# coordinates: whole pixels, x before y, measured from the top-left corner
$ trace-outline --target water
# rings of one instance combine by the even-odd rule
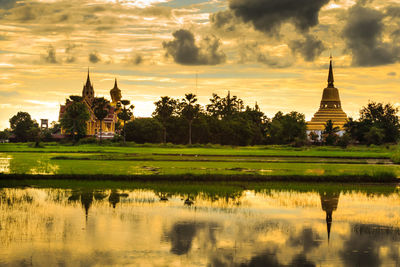
[[[396,187],[389,187],[379,193],[371,189],[338,190],[340,184],[331,189],[328,185],[319,190],[275,189],[234,190],[228,193],[213,189],[210,194],[205,186],[203,190],[179,190],[163,191],[147,187],[132,189],[92,189],[75,187],[71,189],[19,187],[11,188],[0,188],[0,266],[108,266],[112,265],[149,266],[400,266],[400,195]]]

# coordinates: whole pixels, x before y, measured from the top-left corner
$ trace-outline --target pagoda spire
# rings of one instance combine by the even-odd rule
[[[332,59],[332,54],[330,57],[330,65],[329,69],[328,82],[328,87],[334,87],[334,78],[333,74]]]
[[[115,77],[115,81],[114,88],[118,88],[117,83],[117,79]]]
[[[331,230],[332,220],[332,212],[326,212],[326,217],[327,231],[328,243],[329,245],[330,237]]]

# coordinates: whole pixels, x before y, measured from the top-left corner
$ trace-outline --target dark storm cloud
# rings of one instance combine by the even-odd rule
[[[250,22],[254,25],[255,29],[268,33],[276,33],[282,23],[289,22],[293,23],[298,30],[305,32],[309,30],[309,28],[318,24],[318,17],[320,9],[330,1],[328,0],[249,0],[230,0],[229,4],[229,8],[233,11],[236,16],[241,18],[245,22]]]
[[[361,4],[357,4],[349,9],[347,23],[344,28],[343,32],[343,36],[345,40],[347,49],[352,52],[352,64],[356,66],[372,66],[383,65],[393,63],[399,60],[399,46],[391,42],[383,42],[384,24],[383,20],[386,14],[378,10],[360,5]]]
[[[289,42],[289,46],[293,52],[294,53],[300,53],[306,61],[312,61],[316,58],[323,52],[325,48],[322,42],[312,35],[306,34],[304,40],[296,40]]]
[[[199,46],[196,44],[194,36],[191,32],[187,30],[182,29],[173,33],[174,40],[167,42],[163,42],[163,47],[166,51],[166,56],[172,56],[175,62],[184,65],[215,65],[220,64],[225,62],[226,57],[224,53],[219,49],[220,43],[218,38],[212,37],[208,37],[204,38]]]
[[[90,62],[95,64],[101,61],[101,59],[97,52],[95,50],[93,53],[92,51],[89,55],[89,60]]]

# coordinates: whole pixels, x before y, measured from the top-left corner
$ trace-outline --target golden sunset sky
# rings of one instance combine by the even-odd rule
[[[9,126],[8,119],[19,111],[27,111],[38,121],[42,118],[58,120],[59,105],[71,94],[80,95],[89,67],[96,95],[109,97],[109,91],[113,86],[116,77],[124,99],[130,99],[135,106],[135,116],[150,116],[154,109],[153,102],[165,95],[180,99],[188,92],[196,93],[202,106],[207,104],[212,94],[226,95],[228,90],[243,99],[246,105],[254,106],[256,100],[262,111],[271,117],[278,111],[288,112],[294,110],[305,114],[308,120],[317,111],[323,90],[326,86],[330,53],[334,58],[335,85],[339,90],[344,111],[350,116],[357,118],[359,109],[371,100],[396,104],[400,103],[399,83],[400,39],[400,0],[366,0],[362,1],[346,0],[173,0],[0,0],[0,130]],[[196,72],[198,76],[196,89]]]

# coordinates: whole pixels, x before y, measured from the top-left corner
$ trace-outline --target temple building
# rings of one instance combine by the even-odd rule
[[[86,136],[93,136],[97,135],[100,131],[100,121],[96,117],[93,109],[93,105],[95,98],[95,94],[93,84],[90,80],[90,75],[88,69],[86,84],[83,85],[82,94],[82,100],[86,105],[90,115],[90,118],[87,123]],[[115,126],[118,121],[117,112],[117,103],[122,99],[121,91],[118,87],[116,78],[114,86],[110,91],[111,99],[111,107],[106,118],[102,121],[102,125],[103,137],[113,137],[117,128]],[[71,101],[67,100],[66,105],[60,105],[59,119],[61,119],[64,114],[66,109]],[[65,135],[65,130],[61,129],[61,133]]]
[[[343,127],[347,120],[347,115],[342,109],[341,102],[338,89],[334,87],[334,78],[332,64],[332,58],[331,56],[330,63],[328,79],[328,85],[323,91],[322,98],[319,109],[314,115],[312,119],[307,124],[307,134],[314,132],[321,137],[323,132],[325,128],[325,125],[328,120],[332,121],[334,125],[340,128],[339,135],[344,134]]]

